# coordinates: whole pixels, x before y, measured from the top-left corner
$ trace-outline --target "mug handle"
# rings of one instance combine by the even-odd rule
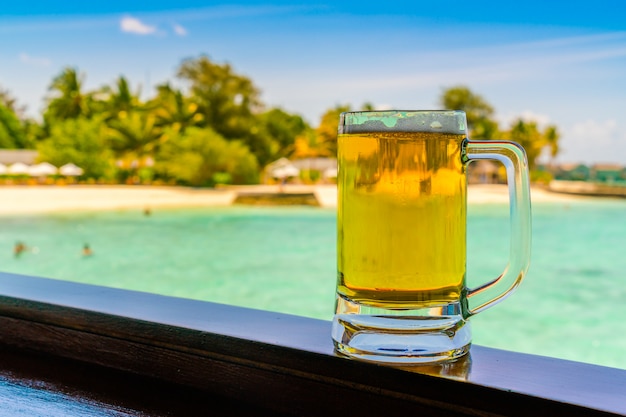
[[[530,190],[527,158],[524,149],[518,144],[513,142],[489,140],[466,140],[463,149],[463,162],[467,163],[473,160],[488,159],[500,161],[506,169],[510,203],[511,239],[509,261],[506,268],[499,277],[476,288],[468,289],[467,302],[467,317],[474,315],[492,306],[512,293],[522,281],[528,269],[530,258],[531,236]]]

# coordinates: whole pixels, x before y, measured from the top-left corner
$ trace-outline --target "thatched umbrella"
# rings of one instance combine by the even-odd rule
[[[29,168],[29,166],[21,162],[16,162],[8,167],[7,173],[13,175],[19,175],[28,174]]]
[[[59,168],[59,173],[64,176],[79,176],[83,174],[84,170],[81,168],[72,163],[69,163],[64,165]]]
[[[47,162],[42,162],[42,163],[30,166],[28,170],[28,174],[34,177],[41,177],[51,175],[55,175],[59,170],[53,165]]]

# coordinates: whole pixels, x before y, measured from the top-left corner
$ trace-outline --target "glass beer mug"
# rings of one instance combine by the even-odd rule
[[[345,355],[366,360],[403,364],[455,359],[467,353],[471,342],[470,317],[503,299],[516,288],[526,274],[530,256],[530,204],[527,159],[523,148],[513,142],[469,140],[465,113],[461,111],[370,111],[342,113],[340,120],[338,142],[338,271],[335,314],[332,327],[332,336],[336,350]],[[476,288],[466,288],[466,218],[467,192],[466,169],[469,162],[478,159],[491,159],[501,161],[506,168],[510,199],[511,242],[508,266],[499,277]]]

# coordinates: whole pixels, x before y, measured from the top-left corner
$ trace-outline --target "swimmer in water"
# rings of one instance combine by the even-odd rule
[[[21,254],[28,250],[27,249],[26,245],[23,242],[19,241],[15,243],[14,250],[14,254],[16,258],[21,256]]]
[[[82,253],[84,257],[92,256],[93,254],[93,252],[90,247],[89,244],[85,244],[83,247]]]

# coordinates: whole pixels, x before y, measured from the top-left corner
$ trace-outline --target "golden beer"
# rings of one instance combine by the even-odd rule
[[[461,111],[390,111],[342,112],[338,132],[338,161],[339,165],[337,235],[338,272],[335,311],[331,332],[335,349],[341,354],[364,360],[401,364],[424,363],[459,358],[469,351],[471,340],[470,317],[503,299],[517,287],[527,271],[530,252],[530,210],[527,160],[523,148],[513,142],[468,140],[466,114]],[[511,206],[511,241],[509,263],[500,276],[476,288],[467,288],[465,278],[466,263],[467,163],[479,159],[491,159],[501,161],[506,166]]]
[[[465,166],[461,159],[461,147],[466,136],[461,134],[422,132],[376,132],[372,133],[340,134],[338,138],[340,172],[339,183],[338,232],[338,294],[362,304],[385,308],[424,308],[451,303],[460,299],[465,283],[466,225],[466,187]]]

